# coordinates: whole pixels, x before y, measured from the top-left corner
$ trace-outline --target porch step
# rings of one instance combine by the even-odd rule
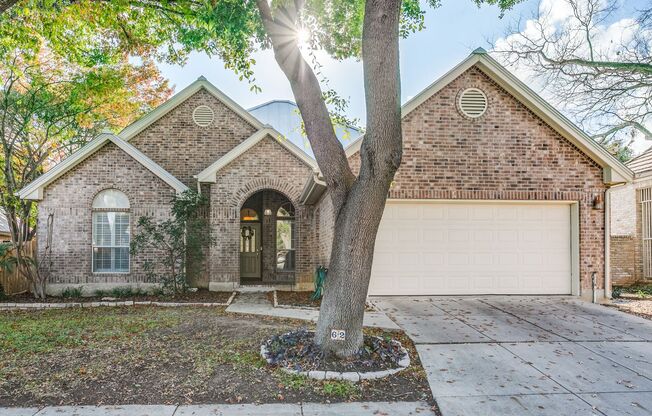
[[[236,305],[243,306],[241,305],[252,306],[272,306],[271,302],[268,298],[267,292],[257,291],[244,291],[246,292],[239,291],[239,292],[233,301],[231,305]]]

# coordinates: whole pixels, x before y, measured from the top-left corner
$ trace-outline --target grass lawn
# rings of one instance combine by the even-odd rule
[[[0,312],[0,406],[134,404],[311,402],[419,400],[433,402],[425,375],[412,345],[404,335],[393,333],[410,351],[413,367],[386,379],[355,384],[339,381],[319,381],[297,376],[290,376],[275,368],[268,367],[259,354],[260,342],[272,335],[305,326],[305,322],[225,313],[223,308],[179,308],[127,307],[122,308],[65,309],[59,310]]]

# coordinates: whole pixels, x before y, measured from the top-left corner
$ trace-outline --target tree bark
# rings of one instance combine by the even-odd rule
[[[361,167],[357,180],[352,173],[342,146],[335,134],[316,76],[301,54],[296,38],[297,20],[302,1],[295,1],[294,7],[278,9],[274,16],[266,0],[258,0],[258,5],[264,25],[273,45],[276,60],[290,82],[305,125],[308,139],[329,189],[334,208],[334,236],[329,267],[315,340],[325,353],[342,358],[355,354],[363,344],[362,326],[377,231],[384,210],[386,198],[395,173],[400,164],[402,152],[399,57],[399,34],[400,0],[370,0],[366,2],[363,31],[362,50],[367,118],[367,128],[361,148]],[[345,340],[331,340],[332,330],[345,330]]]

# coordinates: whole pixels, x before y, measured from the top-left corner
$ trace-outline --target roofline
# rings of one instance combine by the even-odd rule
[[[281,103],[290,104],[298,108],[298,106],[294,101],[282,99],[274,99],[262,103],[248,109],[248,111],[254,111],[258,109],[273,103]],[[354,130],[357,132],[361,132],[363,129],[359,127],[354,126],[350,124],[349,124],[342,126],[341,125],[338,127]]]
[[[584,132],[530,88],[490,56],[484,50],[476,49],[473,53],[402,106],[402,118],[405,117],[463,73],[475,65],[528,108],[540,117],[551,127],[572,143],[603,168],[603,181],[607,184],[612,184],[632,181],[634,176],[632,171]],[[344,150],[349,158],[361,148],[363,135]]]
[[[273,103],[281,103],[290,104],[298,107],[295,101],[284,99],[272,99],[257,105],[246,110],[249,111],[253,111]]]
[[[16,193],[19,198],[33,200],[42,200],[44,193],[44,189],[67,172],[82,162],[105,145],[109,141],[115,144],[126,153],[165,182],[179,193],[188,190],[188,187],[179,180],[133,146],[114,134],[109,132],[103,132],[88,143],[44,174],[31,183],[26,186]]]
[[[261,129],[265,126],[259,120],[216,87],[202,76],[159,106],[122,130],[118,136],[127,141],[145,129],[171,111],[186,100],[191,96],[203,88],[246,121],[257,129]]]
[[[647,153],[651,151],[652,151],[652,146],[649,147],[638,155],[625,162],[625,164],[626,166],[635,161],[643,156]]]
[[[216,183],[216,173],[221,170],[240,156],[244,154],[263,139],[268,136],[273,138],[313,170],[317,169],[317,165],[314,159],[309,156],[301,149],[289,140],[283,138],[281,134],[269,126],[267,126],[252,135],[236,146],[205,169],[195,176],[200,183]]]

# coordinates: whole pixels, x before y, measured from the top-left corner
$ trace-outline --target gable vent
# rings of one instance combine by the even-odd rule
[[[205,105],[201,105],[196,107],[192,114],[193,120],[198,126],[203,127],[208,127],[213,123],[214,119],[214,114],[213,110],[209,107]]]
[[[477,118],[483,115],[487,108],[488,101],[484,92],[476,88],[469,88],[460,93],[458,104],[459,110],[466,116],[472,118]]]

